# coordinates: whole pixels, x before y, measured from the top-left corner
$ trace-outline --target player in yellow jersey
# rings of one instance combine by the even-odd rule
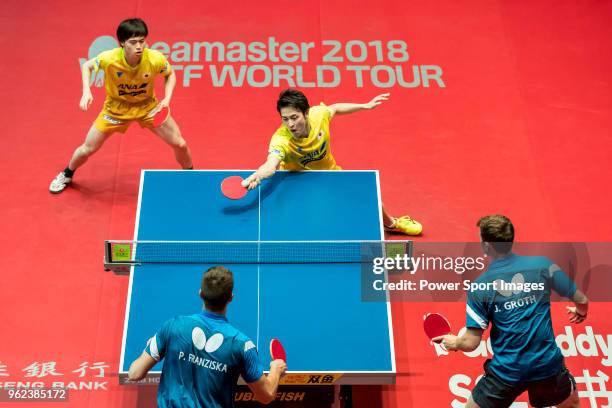
[[[342,170],[337,164],[331,152],[330,139],[330,123],[335,114],[346,114],[364,110],[373,109],[389,98],[389,93],[378,95],[367,103],[362,104],[350,103],[338,103],[327,106],[323,104],[311,107],[305,95],[300,91],[292,89],[282,91],[277,102],[277,110],[281,116],[282,124],[276,131],[272,137],[269,147],[267,160],[258,170],[243,181],[243,185],[249,189],[254,189],[264,179],[272,176],[277,169],[282,169],[295,171],[312,170]],[[390,216],[383,205],[382,211],[383,221],[386,231],[403,233],[409,235],[419,235],[422,231],[422,225],[407,215],[397,218]]]
[[[154,127],[153,117],[156,112],[169,105],[176,82],[176,76],[163,54],[157,51],[146,48],[145,40],[148,34],[148,29],[144,21],[138,18],[121,21],[117,29],[117,37],[121,47],[103,52],[93,59],[86,62],[82,68],[83,93],[79,107],[86,112],[93,100],[90,85],[91,71],[103,70],[105,79],[106,99],[102,110],[87,133],[84,143],[75,150],[67,167],[54,178],[49,187],[51,193],[60,193],[72,180],[75,170],[86,162],[89,157],[96,152],[114,132],[124,133],[132,122],[138,122],[141,126],[149,129],[173,148],[176,159],[183,169],[193,168],[190,149],[184,139],[176,122],[169,114],[161,125]],[[157,101],[154,91],[154,79],[161,74],[165,80],[165,95],[161,101]]]

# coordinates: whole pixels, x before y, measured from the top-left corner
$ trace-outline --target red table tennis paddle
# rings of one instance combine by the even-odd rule
[[[450,324],[446,318],[440,314],[436,313],[428,313],[424,318],[424,322],[423,324],[424,330],[427,336],[431,339],[441,336],[446,335],[451,333],[451,329]]]
[[[280,359],[286,362],[286,354],[283,346],[279,340],[277,339],[272,339],[270,342],[270,353],[272,360]]]
[[[241,199],[243,197],[247,194],[248,190],[241,184],[243,180],[240,176],[229,176],[222,181],[221,186],[221,190],[224,196],[230,199],[235,200]]]
[[[165,122],[169,115],[169,111],[168,107],[164,107],[160,109],[159,110],[157,107],[153,109],[149,115],[153,117],[153,127],[159,127]]]

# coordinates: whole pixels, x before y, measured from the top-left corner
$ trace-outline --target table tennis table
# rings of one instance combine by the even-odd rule
[[[221,195],[220,184],[224,178],[232,175],[249,176],[253,171],[237,170],[202,170],[188,171],[142,170],[134,237],[134,241],[254,241],[347,241],[383,239],[378,171],[337,171],[279,172],[241,200],[230,200]],[[396,374],[391,309],[388,301],[368,302],[361,299],[362,267],[355,263],[273,264],[225,264],[235,274],[234,300],[229,304],[227,317],[231,323],[255,342],[264,367],[269,367],[268,343],[273,338],[281,339],[287,352],[288,371],[281,384],[394,384]],[[119,369],[120,383],[126,383],[129,366],[142,352],[148,339],[153,336],[166,320],[175,316],[198,313],[203,305],[198,293],[203,272],[212,265],[197,263],[148,263],[131,266]],[[144,381],[158,383],[163,361],[155,366]]]

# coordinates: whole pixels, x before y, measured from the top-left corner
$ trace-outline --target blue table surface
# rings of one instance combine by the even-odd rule
[[[256,241],[381,240],[379,177],[375,171],[319,171],[297,173],[279,172],[241,200],[231,201],[222,196],[219,185],[225,177],[236,174],[247,177],[250,171],[143,171],[135,236],[136,240],[188,241]],[[288,354],[289,370],[296,372],[386,372],[394,370],[390,310],[387,302],[362,302],[361,297],[361,264],[232,264],[227,266],[235,275],[234,299],[228,307],[228,320],[257,343],[264,366],[269,365],[268,344],[272,337],[281,338]],[[198,313],[203,305],[198,295],[202,273],[212,264],[144,264],[134,267],[131,275],[120,371],[126,373],[130,364],[142,351],[148,339],[172,316]],[[161,372],[161,362],[151,372]]]

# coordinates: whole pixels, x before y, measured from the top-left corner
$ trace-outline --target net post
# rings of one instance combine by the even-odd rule
[[[118,262],[113,259],[113,241],[105,240],[104,243],[104,271],[111,271],[118,275],[126,275],[130,273],[131,267],[135,263],[129,262]]]

